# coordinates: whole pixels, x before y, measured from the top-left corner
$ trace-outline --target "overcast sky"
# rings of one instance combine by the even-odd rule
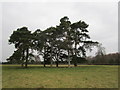
[[[71,22],[76,22],[80,20],[82,20],[86,22],[89,26],[88,30],[92,40],[102,43],[103,47],[105,47],[106,53],[113,53],[118,52],[118,3],[116,2],[58,2],[44,2],[34,3],[26,2],[16,3],[12,2],[8,2],[6,3],[2,3],[2,8],[1,6],[2,14],[2,59],[3,61],[12,54],[14,50],[14,46],[12,45],[8,45],[8,40],[10,35],[12,34],[13,30],[15,30],[24,26],[27,26],[29,30],[34,31],[37,29],[45,30],[47,28],[51,26],[54,26],[59,25],[59,19],[65,16],[68,16]],[[95,52],[91,52],[93,53],[88,53],[88,55],[94,55]]]

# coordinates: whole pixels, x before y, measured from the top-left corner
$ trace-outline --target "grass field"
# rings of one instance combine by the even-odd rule
[[[2,68],[2,87],[5,88],[118,88],[118,66],[116,65],[80,65],[79,67],[65,68],[45,68],[38,65],[36,66],[33,65],[26,69],[21,67],[17,65],[3,65]]]

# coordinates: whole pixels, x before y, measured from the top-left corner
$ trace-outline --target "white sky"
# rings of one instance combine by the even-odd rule
[[[111,53],[118,52],[118,2],[36,2],[38,3],[32,2],[17,2],[19,3],[11,2],[4,2],[3,4],[2,2],[2,7],[0,7],[0,11],[2,11],[2,59],[3,61],[12,54],[14,50],[14,46],[12,45],[8,45],[8,39],[11,34],[12,34],[13,30],[15,30],[24,26],[26,26],[30,29],[28,30],[34,31],[37,29],[45,30],[47,28],[51,26],[55,26],[60,24],[59,23],[60,18],[65,17],[63,16],[68,16],[71,22],[76,22],[80,20],[82,20],[86,22],[89,26],[88,30],[92,40],[97,41],[103,44],[107,53]],[[93,53],[89,53],[88,55],[94,55],[95,52],[91,52]]]

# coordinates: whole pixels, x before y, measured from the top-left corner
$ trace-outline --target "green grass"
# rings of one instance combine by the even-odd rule
[[[78,67],[66,68],[44,68],[38,65],[37,66],[33,65],[29,66],[29,68],[25,69],[24,67],[24,69],[17,65],[3,65],[2,68],[2,87],[5,88],[118,88],[118,66],[112,65],[82,65]]]

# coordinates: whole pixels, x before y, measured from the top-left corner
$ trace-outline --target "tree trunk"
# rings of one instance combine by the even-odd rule
[[[74,65],[76,68],[77,64],[77,45],[75,41],[75,52],[74,61]]]
[[[56,67],[58,67],[59,62],[58,58],[60,53],[60,48],[58,48],[58,51],[56,57],[56,61],[57,59],[56,63]]]
[[[43,59],[44,57],[44,63],[43,61],[44,67],[46,67],[45,56],[46,48],[44,46],[43,50],[44,48],[44,55]]]
[[[51,68],[53,63],[52,60],[52,58],[51,61],[51,66],[50,64]]]
[[[68,67],[70,67],[70,59],[68,62]]]
[[[56,62],[56,67],[58,67],[58,59]]]
[[[23,55],[22,60],[21,67],[24,67],[24,49],[22,53]]]
[[[51,55],[50,60],[51,66],[50,64],[51,68],[53,63],[52,58],[52,45],[51,48]]]
[[[44,67],[46,67],[45,60],[44,61]]]
[[[26,54],[27,52],[26,57],[25,68],[27,68],[28,61],[29,49],[27,47]]]
[[[76,68],[77,64],[77,56],[75,56],[74,61],[74,65]]]
[[[67,49],[68,53],[68,67],[70,67],[70,47],[71,49],[70,42],[70,37],[69,39],[70,35],[70,30],[69,28],[67,32],[67,35],[66,39],[67,37],[68,47],[68,51]]]
[[[21,67],[24,67],[24,63],[23,64],[22,62]]]
[[[69,68],[71,63],[70,62],[70,53],[68,49],[68,66]]]
[[[58,61],[56,64],[56,67],[58,67]]]
[[[77,65],[77,61],[75,57],[74,64],[75,68]]]

